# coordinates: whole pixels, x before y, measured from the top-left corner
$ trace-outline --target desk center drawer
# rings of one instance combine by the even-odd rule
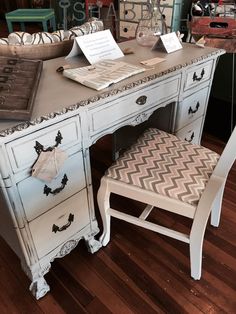
[[[180,74],[163,81],[159,82],[149,87],[143,88],[142,91],[138,91],[129,95],[122,97],[119,99],[102,106],[91,109],[90,114],[90,119],[91,131],[95,133],[102,130],[119,123],[135,115],[161,103],[178,95],[179,86],[180,82]]]

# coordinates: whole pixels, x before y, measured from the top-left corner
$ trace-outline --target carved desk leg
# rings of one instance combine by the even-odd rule
[[[89,252],[91,253],[95,253],[96,252],[102,247],[101,242],[97,240],[94,238],[94,234],[89,234],[91,235],[88,235],[84,237],[86,244],[87,247]]]
[[[47,263],[43,266],[45,267],[40,267],[37,263],[30,267],[28,266],[23,262],[21,262],[22,269],[23,269],[26,274],[31,280],[32,281],[30,285],[29,289],[33,295],[37,300],[41,298],[49,291],[50,291],[50,287],[49,286],[44,278],[44,275],[49,271],[51,267],[51,263]]]
[[[43,276],[41,277],[39,277],[36,281],[32,282],[29,288],[29,289],[33,295],[34,295],[37,300],[41,298],[49,291],[50,291],[50,288]]]
[[[100,237],[101,245],[106,246],[110,240],[110,232],[111,216],[109,215],[107,210],[110,206],[110,200],[109,202],[110,197],[110,193],[108,187],[107,181],[104,177],[103,179],[102,177],[100,187],[97,194],[97,199],[100,212],[102,220],[103,226],[103,232]]]

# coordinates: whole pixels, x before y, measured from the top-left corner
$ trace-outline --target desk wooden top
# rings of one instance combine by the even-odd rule
[[[89,64],[83,55],[81,55],[65,60],[64,57],[44,61],[43,68],[35,101],[34,108],[30,121],[20,122],[22,121],[0,121],[0,136],[6,136],[18,130],[27,128],[29,126],[52,118],[57,114],[62,114],[69,110],[76,110],[81,106],[94,102],[101,98],[113,97],[121,93],[125,93],[128,89],[140,87],[147,82],[166,75],[172,75],[179,72],[183,68],[205,59],[208,58],[215,58],[225,53],[224,50],[210,47],[200,48],[193,44],[187,44],[183,43],[183,48],[175,52],[169,54],[158,51],[153,51],[149,48],[138,45],[134,39],[120,44],[121,49],[128,48],[132,49],[135,53],[127,55],[119,59],[134,64],[140,64],[140,61],[158,57],[166,59],[144,72],[131,77],[100,91],[93,90],[67,78],[56,72],[57,68],[68,63],[73,67],[84,66]]]

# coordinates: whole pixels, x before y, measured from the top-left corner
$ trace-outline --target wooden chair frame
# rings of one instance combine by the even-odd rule
[[[211,225],[217,227],[219,226],[221,211],[224,188],[228,174],[236,158],[236,127],[235,127],[221,155],[213,172],[209,179],[198,203],[196,206],[185,203],[181,201],[133,186],[105,176],[101,179],[101,183],[97,197],[99,207],[103,223],[103,232],[100,238],[102,245],[106,246],[110,240],[110,226],[111,216],[159,233],[179,240],[189,244],[190,248],[190,258],[191,276],[195,279],[200,279],[202,266],[202,252],[204,236],[207,223],[210,213],[211,215]],[[158,207],[163,209],[192,219],[193,221],[189,235],[170,229],[145,220],[154,207]],[[145,208],[141,215],[137,217],[121,212],[110,207],[110,197],[111,193],[119,195],[148,204]]]

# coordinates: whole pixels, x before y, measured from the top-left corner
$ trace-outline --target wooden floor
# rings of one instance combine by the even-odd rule
[[[63,313],[96,313],[100,314],[113,313],[121,314],[138,313],[142,314],[153,313],[208,313],[223,313],[232,314],[236,313],[236,177],[236,164],[229,175],[225,191],[222,216],[219,229],[207,225],[203,256],[203,273],[201,281],[195,281],[190,278],[188,245],[114,219],[112,221],[112,236],[109,244],[94,254],[89,254],[82,240],[76,249],[62,259],[58,259],[53,262],[51,270],[45,277],[52,290],[46,296],[37,301],[33,298],[28,290],[30,282],[21,269],[19,260],[5,242],[0,238],[0,314],[27,313],[48,313],[52,314]],[[108,136],[91,149],[91,155],[93,171],[94,193],[96,193],[101,175],[111,162],[111,140]],[[189,224],[187,219],[176,217],[158,210],[159,216],[158,221],[168,226],[174,225],[182,230],[186,230]],[[203,144],[220,152],[225,144],[204,133]],[[141,205],[121,199],[113,199],[114,204],[119,207],[124,205],[132,210],[136,210]]]

